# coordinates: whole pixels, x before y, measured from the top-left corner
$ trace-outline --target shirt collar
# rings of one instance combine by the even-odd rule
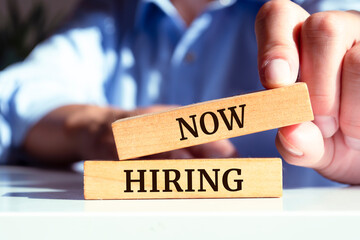
[[[185,28],[185,24],[182,18],[179,14],[177,10],[171,2],[170,0],[143,0],[139,2],[141,6],[138,11],[137,17],[137,22],[141,25],[145,25],[150,13],[150,12],[154,11],[154,5],[165,14],[175,21],[176,24],[181,28]],[[237,2],[240,2],[241,0],[216,0],[209,3],[205,11],[215,11],[223,9],[231,6]]]
[[[149,3],[153,3],[160,7],[165,12],[174,13],[172,12],[177,10],[175,8],[173,5],[170,0],[143,0],[143,2]],[[213,9],[219,9],[223,8],[228,7],[234,4],[238,0],[216,0],[209,2],[208,7],[208,8]]]

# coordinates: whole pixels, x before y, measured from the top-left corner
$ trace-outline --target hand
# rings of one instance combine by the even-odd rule
[[[256,32],[258,44],[258,62],[261,81],[266,88],[275,88],[294,83],[299,75],[299,80],[307,83],[315,117],[314,121],[286,127],[280,129],[276,140],[277,148],[287,162],[292,164],[316,169],[319,173],[328,178],[336,181],[353,184],[360,184],[360,46],[358,42],[360,38],[360,13],[353,11],[343,12],[337,11],[316,13],[311,16],[299,6],[289,1],[281,0],[267,2],[259,11],[256,22]]]
[[[130,111],[125,111],[114,108],[104,107],[89,106],[86,108],[86,112],[80,111],[67,121],[68,129],[76,129],[77,148],[80,152],[81,159],[117,159],[117,155],[112,131],[111,127],[111,123],[118,119],[123,118],[131,117],[144,114],[165,111],[177,106],[163,105],[156,105],[145,108],[140,108]],[[167,159],[200,158],[217,158],[234,157],[238,155],[235,148],[228,139],[215,142],[178,150],[171,151],[144,157],[144,159]]]
[[[86,105],[68,105],[54,110],[48,114],[36,124],[29,132],[25,140],[24,145],[25,150],[44,163],[64,163],[87,159],[99,159],[103,160],[110,159],[117,159],[117,155],[112,131],[111,127],[111,123],[118,119],[149,113],[169,110],[175,106],[161,105],[153,106],[145,108],[138,108],[132,111],[126,111],[115,108]],[[215,158],[236,157],[237,153],[235,148],[228,139],[211,143],[154,155],[143,158],[157,158],[161,159],[176,158]]]

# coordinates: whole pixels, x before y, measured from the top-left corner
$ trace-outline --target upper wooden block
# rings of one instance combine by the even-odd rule
[[[306,83],[297,83],[290,86],[248,94],[215,100],[181,107],[164,112],[144,115],[119,120],[113,123],[112,127],[119,158],[121,160],[135,158],[215,141],[253,133],[277,128],[313,120],[313,115]]]

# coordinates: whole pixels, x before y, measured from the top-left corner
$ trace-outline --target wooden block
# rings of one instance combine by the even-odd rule
[[[307,88],[306,83],[298,83],[291,86],[270,90],[195,104],[160,113],[144,115],[125,119],[120,119],[112,124],[113,131],[119,158],[120,160],[134,158],[192,146],[196,145],[243,135],[272,129],[313,120],[313,115]]]
[[[282,163],[280,158],[249,158],[247,159],[198,159],[164,160],[143,160],[121,161],[86,161],[84,165],[84,195],[85,199],[145,199],[168,198],[229,198],[252,197],[278,197],[282,196]]]

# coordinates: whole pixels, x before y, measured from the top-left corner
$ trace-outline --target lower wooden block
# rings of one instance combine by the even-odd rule
[[[85,199],[134,199],[185,198],[230,198],[253,197],[282,197],[282,163],[280,158],[245,158],[243,159],[198,159],[164,160],[142,160],[120,161],[86,161],[84,165],[84,195]]]

